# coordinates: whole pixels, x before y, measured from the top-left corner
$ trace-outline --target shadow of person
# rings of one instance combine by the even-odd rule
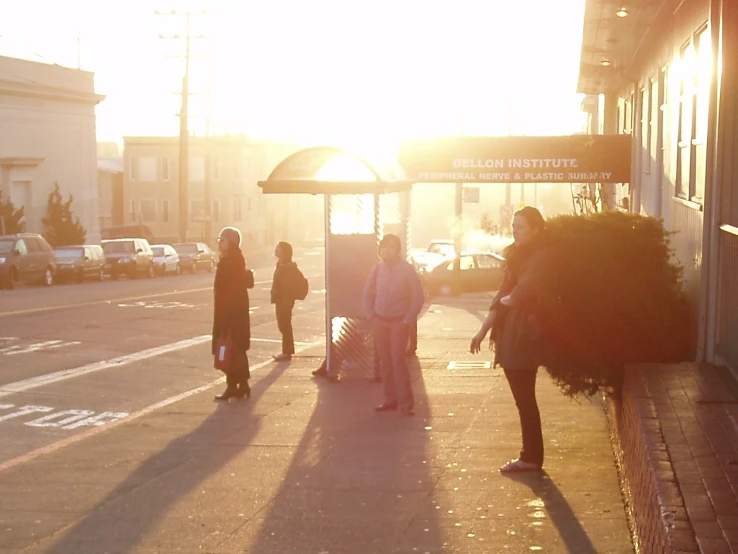
[[[284,474],[282,486],[266,511],[247,523],[239,532],[218,546],[227,551],[246,551],[256,554],[319,552],[344,553],[389,553],[409,551],[402,544],[416,514],[426,506],[426,520],[417,533],[429,547],[422,551],[439,551],[443,544],[439,526],[432,523],[437,513],[429,500],[434,481],[428,432],[424,428],[430,409],[420,368],[415,362],[411,369],[416,401],[416,416],[402,416],[395,412],[376,413],[373,408],[382,401],[380,389],[357,377],[345,377],[339,385],[320,380],[318,394],[300,426],[304,430],[289,467]]]
[[[62,554],[92,552],[129,552],[142,544],[157,551],[172,549],[198,550],[197,544],[207,535],[219,535],[223,526],[233,522],[219,522],[208,503],[219,503],[213,495],[232,493],[238,504],[237,483],[247,475],[230,475],[233,486],[208,482],[244,450],[257,434],[261,425],[261,418],[256,415],[265,392],[289,366],[285,362],[276,365],[253,385],[250,399],[233,402],[218,402],[213,411],[203,419],[202,411],[209,408],[198,398],[197,409],[188,410],[179,403],[141,419],[119,427],[99,440],[124,442],[135,452],[137,443],[162,440],[156,433],[167,434],[173,424],[177,430],[193,424],[193,430],[172,440],[162,449],[149,457],[99,501],[80,521],[61,532],[59,537],[44,551],[50,554]],[[237,512],[257,511],[264,506],[240,505]],[[97,470],[100,481],[104,481],[105,460]],[[235,499],[224,498],[221,502],[233,504]],[[203,484],[202,495],[192,495]],[[97,477],[93,472],[88,478],[93,483]],[[230,443],[231,437],[238,437],[237,443]]]
[[[544,509],[561,537],[568,552],[575,554],[598,554],[598,552],[567,499],[545,471],[540,472],[506,473],[501,474],[511,480],[528,486],[534,494],[540,501],[529,506],[535,509]]]

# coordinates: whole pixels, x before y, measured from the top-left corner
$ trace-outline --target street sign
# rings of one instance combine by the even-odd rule
[[[463,201],[466,203],[480,203],[480,191],[479,187],[463,187]]]

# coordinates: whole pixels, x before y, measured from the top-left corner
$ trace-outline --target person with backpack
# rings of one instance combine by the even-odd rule
[[[306,297],[308,290],[308,284],[307,280],[292,259],[293,249],[290,243],[282,241],[278,243],[275,249],[275,255],[277,259],[270,295],[272,304],[274,304],[278,328],[282,336],[282,352],[272,358],[276,361],[290,361],[295,352],[292,322],[292,314],[294,306],[296,300],[302,300]]]

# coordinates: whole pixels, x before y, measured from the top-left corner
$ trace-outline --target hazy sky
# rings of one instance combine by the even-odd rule
[[[158,39],[158,34],[184,33],[184,17],[156,16],[153,11],[207,7],[209,15],[193,17],[192,31],[208,38],[193,41],[193,54],[213,54],[212,119],[214,130],[353,146],[409,137],[458,133],[461,126],[467,134],[506,134],[510,126],[515,133],[556,134],[579,130],[578,98],[575,94],[583,18],[583,0],[461,0],[432,2],[415,0],[237,0],[227,1],[89,0],[0,2],[0,54],[77,67],[79,35],[81,68],[96,73],[96,90],[108,97],[98,108],[98,139],[105,141],[132,135],[178,134],[179,89],[185,60],[166,56],[184,53],[184,41]],[[192,59],[191,91],[204,93],[209,74],[206,57]],[[202,133],[206,113],[204,95],[191,96],[191,127]]]

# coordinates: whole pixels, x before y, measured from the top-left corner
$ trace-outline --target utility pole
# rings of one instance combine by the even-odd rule
[[[192,40],[204,38],[204,35],[191,35],[191,19],[193,15],[206,15],[207,11],[193,11],[189,10],[181,12],[173,10],[165,12],[155,11],[156,15],[179,16],[185,16],[186,31],[184,35],[175,34],[171,36],[159,35],[162,39],[183,39],[185,43],[185,64],[181,95],[181,107],[178,115],[180,119],[179,146],[179,184],[178,197],[179,239],[182,243],[187,241],[188,214],[188,193],[189,181],[188,168],[189,156],[188,141],[189,137],[188,122],[189,76]]]
[[[212,208],[211,189],[212,167],[211,128],[211,87],[213,58],[211,54],[208,63],[208,78],[206,92],[206,110],[205,133],[205,182],[204,199],[205,207],[204,242],[210,246],[214,246],[210,243],[212,235]]]

